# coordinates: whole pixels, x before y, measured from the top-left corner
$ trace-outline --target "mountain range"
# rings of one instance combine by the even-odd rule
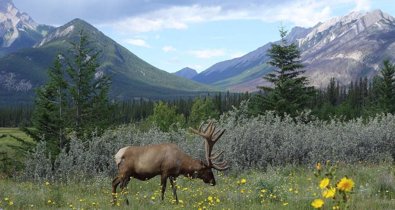
[[[48,26],[36,23],[28,14],[20,12],[10,0],[0,0],[0,99],[0,104],[19,103],[31,103],[34,98],[34,89],[45,83],[47,79],[47,70],[52,64],[57,54],[69,52],[72,42],[77,41],[81,31],[88,36],[92,47],[101,53],[99,60],[100,66],[98,70],[112,77],[111,97],[118,100],[137,98],[153,98],[174,97],[195,95],[207,91],[227,90],[240,92],[257,90],[257,86],[266,84],[262,77],[274,69],[266,63],[271,59],[267,55],[267,51],[273,43],[268,43],[241,57],[219,62],[198,74],[194,69],[185,68],[173,74],[168,73],[153,66],[141,59],[88,23],[80,19],[75,19],[59,27]],[[377,74],[384,59],[395,61],[395,18],[378,10],[368,12],[354,12],[342,17],[337,17],[309,28],[295,27],[289,32],[286,38],[289,43],[296,43],[301,52],[301,59],[304,66],[305,74],[309,79],[311,85],[324,88],[332,77],[336,78],[342,85],[347,85],[352,81],[366,76],[370,78]]]
[[[352,81],[362,77],[366,77],[371,78],[377,74],[384,59],[389,59],[395,62],[395,18],[379,10],[375,10],[370,12],[354,12],[342,17],[337,17],[309,28],[295,27],[290,31],[286,38],[289,43],[296,43],[301,52],[301,60],[304,65],[305,75],[309,78],[310,84],[320,88],[326,87],[332,77],[338,81],[343,85],[347,85]],[[236,91],[255,91],[257,86],[265,84],[265,81],[261,77],[274,69],[267,65],[269,58],[266,53],[273,43],[269,43],[241,57],[217,63],[192,78],[192,80],[225,89]]]
[[[150,98],[175,97],[198,94],[201,91],[208,91],[213,90],[209,87],[166,72],[151,65],[141,59],[108,37],[90,24],[80,19],[75,19],[65,25],[58,27],[46,27],[36,24],[27,14],[19,12],[10,0],[0,0],[1,10],[0,17],[3,25],[7,25],[9,29],[1,28],[0,32],[3,44],[1,48],[4,53],[0,60],[0,97],[8,100],[1,100],[0,103],[13,103],[32,102],[34,95],[34,89],[39,86],[45,83],[47,79],[47,70],[52,64],[57,54],[69,52],[73,42],[77,41],[81,31],[88,36],[91,47],[100,52],[99,63],[101,64],[98,70],[110,76],[112,81],[111,92],[111,97],[120,100],[135,98]],[[41,28],[46,28],[50,30],[44,32]],[[30,32],[28,34],[24,33],[26,31]]]

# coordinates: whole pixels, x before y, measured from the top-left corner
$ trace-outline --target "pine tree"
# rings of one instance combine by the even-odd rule
[[[382,79],[380,83],[378,84],[379,106],[383,112],[387,112],[394,113],[395,111],[395,65],[391,63],[388,59],[383,62],[383,66],[380,70],[380,75]]]
[[[326,95],[327,93],[327,99],[330,105],[335,106],[338,104],[339,98],[339,87],[337,83],[336,85],[336,81],[335,78],[331,78],[330,81],[329,86],[328,84]]]
[[[49,80],[44,86],[37,89],[35,101],[35,108],[32,119],[33,129],[21,128],[26,132],[32,136],[35,140],[39,141],[43,140],[48,142],[52,154],[56,155],[59,151],[67,146],[67,142],[65,136],[70,132],[75,132],[78,137],[82,137],[85,134],[91,135],[93,131],[98,131],[98,135],[111,124],[111,119],[110,115],[113,106],[108,102],[108,95],[110,84],[109,78],[96,69],[100,66],[97,62],[98,53],[94,53],[89,47],[87,38],[81,31],[79,43],[73,44],[74,55],[73,59],[62,56],[57,56],[53,66],[48,70]]]
[[[29,129],[22,127],[23,130],[32,136],[34,140],[39,141],[43,140],[47,142],[51,152],[56,155],[66,144],[65,139],[65,133],[64,129],[67,123],[66,115],[67,109],[67,100],[66,95],[67,83],[64,78],[64,73],[61,62],[61,56],[59,55],[55,60],[53,66],[48,70],[49,79],[48,83],[37,89],[35,101],[35,109],[32,118],[32,122],[34,129]]]
[[[264,86],[258,87],[265,91],[262,100],[258,99],[254,101],[263,101],[263,110],[273,110],[282,115],[287,113],[293,116],[299,111],[306,108],[313,93],[313,88],[307,86],[308,83],[307,78],[301,75],[304,71],[300,70],[303,66],[300,59],[300,52],[296,44],[288,44],[286,39],[287,31],[280,29],[281,40],[279,44],[272,44],[271,48],[267,51],[270,58],[269,64],[275,68],[274,72],[267,75],[263,78],[274,85],[272,87]]]
[[[70,79],[69,89],[72,105],[71,114],[73,117],[71,127],[76,133],[79,138],[85,134],[90,135],[94,130],[99,129],[99,131],[109,125],[108,121],[110,112],[109,113],[110,105],[108,99],[108,94],[110,85],[110,81],[108,77],[98,70],[99,65],[97,61],[99,53],[90,48],[89,45],[87,36],[81,31],[78,43],[72,43],[74,55],[73,59],[68,59],[67,66],[67,72]]]

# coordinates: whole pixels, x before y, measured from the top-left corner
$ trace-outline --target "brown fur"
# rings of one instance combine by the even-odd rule
[[[115,195],[117,186],[120,184],[120,188],[123,190],[127,185],[131,177],[141,180],[147,180],[161,174],[162,196],[163,201],[167,178],[169,178],[173,189],[173,194],[178,204],[178,200],[174,184],[176,178],[180,175],[182,175],[193,178],[200,178],[206,183],[211,183],[211,185],[215,185],[215,180],[211,168],[202,161],[194,159],[190,156],[186,154],[175,144],[154,144],[156,145],[138,146],[132,146],[121,149],[116,155],[116,159],[118,166],[118,176],[113,181],[112,186],[113,198],[114,204],[116,200]],[[129,201],[126,199],[127,205]]]

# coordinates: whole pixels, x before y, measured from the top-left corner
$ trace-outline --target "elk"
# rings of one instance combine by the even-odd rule
[[[118,174],[112,182],[112,187],[113,203],[116,204],[116,191],[119,184],[122,191],[127,185],[132,177],[142,181],[150,179],[160,174],[161,186],[161,198],[163,201],[168,177],[172,186],[173,194],[178,204],[178,199],[176,191],[175,182],[176,178],[180,175],[192,178],[197,178],[202,179],[204,183],[210,184],[212,187],[216,184],[212,169],[223,171],[229,168],[227,161],[217,162],[222,158],[223,151],[217,153],[213,155],[212,152],[214,145],[221,137],[226,130],[220,130],[216,131],[216,128],[211,121],[203,130],[203,123],[198,130],[190,128],[192,132],[204,138],[205,142],[205,152],[206,162],[193,158],[182,151],[177,145],[169,143],[148,145],[144,146],[129,146],[121,149],[115,154],[115,159],[118,169]],[[126,204],[129,204],[127,197]]]

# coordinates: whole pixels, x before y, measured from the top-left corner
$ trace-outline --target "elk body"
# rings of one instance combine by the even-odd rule
[[[205,139],[205,148],[206,162],[193,158],[185,153],[175,144],[159,144],[143,146],[130,146],[120,149],[115,156],[115,160],[118,167],[118,174],[114,179],[112,183],[113,202],[116,203],[116,190],[119,184],[122,191],[127,185],[132,177],[144,181],[160,175],[162,191],[161,192],[161,198],[163,201],[168,178],[173,190],[173,194],[178,204],[178,198],[176,192],[175,181],[178,176],[182,175],[193,178],[198,178],[213,186],[216,184],[212,169],[213,168],[220,171],[228,169],[227,162],[216,162],[222,156],[222,151],[212,156],[212,150],[214,145],[226,130],[222,130],[217,131],[213,123],[209,123],[204,130],[202,124],[198,130],[190,128],[192,132],[201,136]],[[129,203],[126,198],[126,203]]]

